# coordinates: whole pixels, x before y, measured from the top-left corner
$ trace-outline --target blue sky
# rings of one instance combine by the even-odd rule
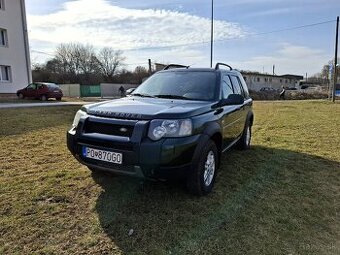
[[[76,0],[72,1],[60,0],[47,1],[43,0],[26,0],[30,41],[33,62],[41,62],[51,57],[40,52],[52,54],[57,44],[64,42],[79,42],[91,44],[98,48],[108,46],[123,50],[126,57],[126,67],[131,69],[138,65],[146,65],[149,57],[155,62],[188,64],[196,66],[208,66],[210,62],[210,46],[209,42],[211,4],[210,0],[163,1],[149,0],[140,1],[124,0]],[[230,1],[214,0],[215,20],[215,31],[214,62],[224,62],[229,63],[238,69],[271,72],[272,67],[275,63],[277,74],[292,73],[302,75],[307,73],[311,75],[319,71],[332,57],[334,53],[335,25],[336,16],[340,14],[340,1],[336,0],[284,0],[246,0]],[[299,29],[259,35],[257,34],[327,21],[335,21],[319,25]]]

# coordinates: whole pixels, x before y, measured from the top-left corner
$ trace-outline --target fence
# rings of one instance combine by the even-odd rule
[[[71,97],[80,97],[80,85],[78,84],[59,84],[60,87],[63,92],[64,96]]]
[[[107,83],[103,83],[99,85],[91,85],[69,84],[61,84],[59,85],[63,92],[64,96],[69,97],[98,97],[107,98],[120,97],[121,95],[120,87],[123,87],[126,92],[127,89],[139,87],[138,86],[137,84],[117,84]]]
[[[103,83],[101,84],[100,85],[101,93],[101,97],[104,98],[119,97],[121,96],[120,87],[123,87],[126,92],[127,89],[139,87],[135,84],[117,84],[107,83]]]
[[[81,97],[101,97],[101,90],[100,85],[81,85],[80,88],[80,93]]]

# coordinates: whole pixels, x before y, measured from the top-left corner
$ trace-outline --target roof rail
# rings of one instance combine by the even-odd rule
[[[178,68],[189,68],[189,66],[180,65],[178,64],[170,64],[166,66],[163,70],[166,70]]]
[[[224,65],[222,66],[226,66],[230,68],[230,70],[234,70],[233,69],[231,66],[224,63],[217,63],[215,67],[215,70],[218,70],[219,68],[219,66]]]

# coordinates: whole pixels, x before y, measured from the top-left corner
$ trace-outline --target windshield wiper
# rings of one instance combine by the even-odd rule
[[[148,94],[140,93],[134,93],[130,95],[134,96],[145,97],[151,98],[154,98],[154,96]]]
[[[155,97],[159,98],[174,99],[181,99],[186,100],[190,100],[192,99],[182,96],[177,95],[173,95],[167,94],[169,95],[163,94],[165,95],[155,95]]]

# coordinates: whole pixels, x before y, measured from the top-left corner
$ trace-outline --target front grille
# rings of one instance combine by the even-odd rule
[[[133,132],[134,127],[133,126],[125,125],[127,126],[122,125],[105,123],[98,122],[86,121],[84,128],[84,133],[96,133],[108,135],[119,136],[127,137],[131,137]]]

